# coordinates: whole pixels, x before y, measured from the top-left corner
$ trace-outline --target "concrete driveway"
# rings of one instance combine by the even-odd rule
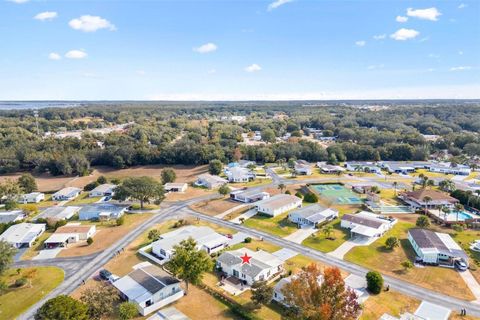
[[[299,229],[293,233],[283,238],[286,240],[287,240],[300,244],[307,238],[318,231],[318,229],[312,228],[302,228],[304,229]]]
[[[462,278],[465,282],[475,297],[477,302],[480,302],[480,285],[471,273],[470,270],[465,270],[467,271],[459,272],[459,273]]]
[[[362,238],[353,238],[355,239],[350,239],[345,242],[341,245],[335,250],[327,254],[330,255],[340,259],[343,259],[344,255],[350,251],[353,248],[357,246],[367,246],[374,242],[377,238],[364,239]]]
[[[39,260],[55,258],[60,252],[63,248],[57,248],[53,249],[46,249],[39,251],[38,255],[32,258],[32,260]]]
[[[284,248],[272,253],[272,254],[278,258],[283,261],[285,261],[299,254],[299,253],[290,249],[286,248]]]
[[[241,224],[241,220],[239,219],[243,219],[246,220],[252,217],[257,214],[257,210],[255,209],[251,209],[239,216],[231,220],[231,222],[238,224]]]
[[[215,216],[217,218],[223,219],[224,217],[233,212],[243,208],[252,205],[250,204],[239,204],[239,205],[229,209]]]

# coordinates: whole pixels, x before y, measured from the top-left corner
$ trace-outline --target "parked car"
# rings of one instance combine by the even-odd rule
[[[112,275],[113,274],[109,271],[105,269],[102,269],[99,273],[99,275],[102,280],[106,280],[108,281],[109,279]]]
[[[457,260],[454,262],[454,266],[460,271],[466,271],[468,268],[468,266],[466,262],[462,260]]]
[[[111,283],[112,283],[118,280],[119,278],[120,280],[120,277],[114,274],[112,274],[108,277],[108,281]]]

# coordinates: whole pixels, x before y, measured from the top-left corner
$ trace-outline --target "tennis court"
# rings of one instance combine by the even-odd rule
[[[319,184],[310,186],[321,196],[327,198],[332,201],[338,204],[362,204],[363,200],[350,190],[339,184]]]

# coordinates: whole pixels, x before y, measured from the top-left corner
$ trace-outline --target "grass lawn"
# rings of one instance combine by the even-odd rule
[[[192,209],[199,212],[212,216],[214,216],[222,213],[237,206],[242,205],[242,203],[233,201],[228,198],[222,198],[224,199],[207,200],[196,203],[191,206]]]
[[[350,237],[349,231],[340,227],[340,221],[341,220],[337,219],[327,224],[333,226],[333,231],[328,240],[325,235],[321,229],[314,236],[310,236],[302,242],[302,246],[303,245],[310,247],[322,252],[330,252],[336,249]]]
[[[252,187],[266,185],[272,182],[272,180],[267,178],[258,178],[246,183],[237,183],[231,184],[232,186],[237,187]]]
[[[49,230],[47,230],[39,237],[37,239],[30,248],[27,249],[23,255],[22,254],[21,260],[30,260],[34,257],[38,255],[39,251],[43,249],[43,245],[44,241],[50,237],[53,233],[53,231]]]
[[[90,204],[95,203],[101,199],[103,197],[89,197],[89,192],[82,192],[78,197],[68,202],[66,205],[70,206],[81,205]]]
[[[256,229],[272,234],[282,237],[284,237],[296,231],[297,229],[296,225],[288,220],[288,212],[274,217],[263,215],[258,214],[244,221],[244,226]]]
[[[17,270],[9,269],[0,279],[6,282],[8,288],[4,294],[0,295],[0,319],[14,319],[21,314],[60,284],[65,277],[62,269],[54,267],[35,267],[33,268],[25,268],[20,270],[20,274],[17,274]],[[14,284],[15,280],[20,278],[25,276],[28,280],[26,285],[20,288],[16,288]]]
[[[345,260],[350,261],[374,270],[411,282],[420,286],[462,299],[469,300],[474,300],[474,296],[457,271],[448,268],[436,267],[413,268],[413,269],[405,273],[400,264],[407,259],[413,262],[415,254],[407,238],[407,231],[415,225],[412,222],[398,221],[396,225],[381,238],[368,246],[355,247],[345,255]],[[400,241],[400,247],[396,248],[392,251],[385,248],[384,244],[386,239],[391,236],[396,236]]]
[[[386,292],[385,291],[377,295],[372,295],[365,301],[362,315],[360,316],[360,320],[376,320],[380,318],[385,312],[393,316],[397,317],[406,312],[409,312],[413,314],[420,304],[420,301],[416,299],[402,294],[394,291],[390,291]]]
[[[227,249],[228,251],[235,250],[243,248],[247,248],[253,251],[262,250],[266,251],[267,252],[272,253],[281,249],[282,248],[278,246],[265,241],[256,240],[252,239],[251,243],[246,243],[242,242],[232,246]]]

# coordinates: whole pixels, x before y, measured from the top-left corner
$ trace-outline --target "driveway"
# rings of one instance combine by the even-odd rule
[[[251,209],[239,216],[231,220],[231,222],[238,224],[241,224],[241,220],[239,219],[243,219],[246,220],[252,217],[257,214],[257,210],[255,209]]]
[[[343,259],[344,255],[350,251],[353,248],[357,246],[367,246],[374,242],[377,238],[364,239],[362,238],[356,238],[354,239],[350,239],[345,242],[341,245],[335,250],[327,254],[330,255],[340,259]]]
[[[250,204],[241,204],[237,206],[236,206],[225,211],[215,216],[217,218],[223,219],[224,217],[233,212],[243,208],[252,205]]]
[[[283,238],[287,240],[300,244],[307,238],[311,235],[315,233],[320,230],[313,228],[307,228],[299,229],[293,233]]]
[[[230,246],[236,245],[236,244],[244,242],[245,238],[249,237],[253,239],[254,237],[248,234],[242,232],[238,232],[234,234],[233,234],[231,239],[229,239],[228,244]]]
[[[272,254],[278,258],[283,261],[285,261],[289,259],[298,255],[298,252],[292,250],[287,248],[283,248],[273,253]]]
[[[32,258],[32,260],[38,260],[51,259],[56,257],[60,252],[63,248],[57,248],[55,249],[46,249],[39,251],[38,255]]]
[[[20,248],[22,249],[17,249],[17,253],[15,255],[13,259],[15,263],[16,262],[17,262],[21,260],[21,258],[23,255],[28,249],[29,248]]]
[[[479,284],[473,276],[470,271],[471,270],[465,270],[467,271],[459,272],[459,273],[475,297],[477,302],[480,302],[480,286]]]

